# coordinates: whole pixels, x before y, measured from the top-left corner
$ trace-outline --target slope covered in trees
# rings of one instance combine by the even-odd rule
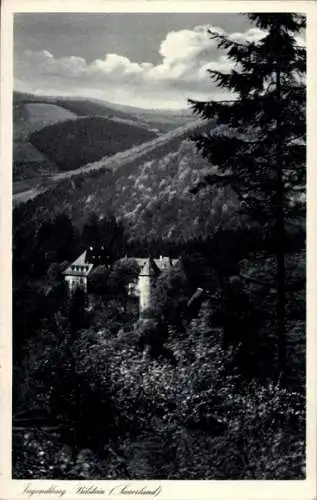
[[[88,163],[96,161],[105,156],[110,156],[120,151],[123,151],[137,145],[141,144],[154,138],[156,134],[141,127],[123,122],[118,122],[101,117],[87,117],[74,120],[64,121],[54,125],[48,126],[43,129],[32,134],[29,140],[37,149],[58,165],[61,171],[65,171],[75,169]]]
[[[189,188],[200,176],[202,167],[210,169],[208,165],[196,151],[195,147],[191,141],[181,142],[178,138],[178,143],[174,144],[175,149],[169,144],[160,151],[160,155],[156,159],[156,150],[150,153],[148,161],[134,162],[114,173],[103,170],[63,181],[57,187],[18,207],[14,211],[20,220],[20,213],[24,224],[32,223],[36,226],[49,215],[63,211],[67,213],[78,227],[82,225],[84,218],[93,211],[102,216],[110,210],[125,222],[132,236],[143,238],[146,234],[150,237],[180,237],[187,239],[193,236],[205,235],[212,232],[222,224],[235,225],[231,213],[238,200],[230,189],[213,189],[209,197],[196,198],[189,193]]]
[[[165,133],[179,126],[185,125],[195,119],[188,111],[184,113],[180,112],[163,113],[158,110],[144,111],[138,109],[115,105],[101,101],[89,99],[60,98],[13,92],[13,172],[14,180],[24,181],[28,179],[37,178],[54,173],[60,169],[72,168],[73,161],[78,165],[99,159],[110,151],[120,151],[132,144],[137,144],[161,133]],[[72,143],[67,142],[67,134],[75,134],[76,139],[81,141],[82,147],[87,151],[86,155],[80,154],[72,147]],[[58,124],[71,119],[74,123],[60,129]],[[115,131],[115,136],[109,138],[109,130],[105,134],[107,125]],[[58,151],[54,146],[55,137],[59,138],[59,143]],[[53,129],[49,129],[42,134],[41,131],[54,124]],[[118,144],[117,135],[121,136],[122,143]],[[83,127],[87,127],[87,133],[83,135]],[[34,132],[38,132],[33,139],[30,138]],[[66,162],[57,163],[62,157]],[[78,127],[75,123],[78,118],[80,120]],[[137,139],[135,132],[139,129]],[[67,157],[67,147],[70,152]],[[100,141],[104,141],[104,148]],[[130,125],[132,129],[126,127]]]

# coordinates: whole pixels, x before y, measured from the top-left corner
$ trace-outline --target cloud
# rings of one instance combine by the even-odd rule
[[[46,50],[34,51],[26,50],[23,55],[15,61],[15,78],[19,83],[20,90],[30,91],[40,93],[82,95],[147,107],[185,107],[188,97],[200,99],[216,98],[225,95],[208,78],[207,69],[226,71],[232,67],[232,63],[221,50],[217,49],[216,42],[208,35],[208,29],[223,33],[221,28],[210,26],[197,26],[192,29],[185,29],[168,33],[158,48],[160,59],[156,66],[150,62],[135,62],[120,54],[108,53],[101,59],[97,59],[89,63],[84,58],[71,56],[57,58]],[[252,28],[244,33],[232,33],[231,38],[238,41],[257,40],[264,34],[258,28]]]
[[[206,72],[208,61],[215,67],[223,68],[226,63],[213,40],[209,37],[206,26],[198,26],[193,29],[185,29],[168,33],[158,48],[158,52],[160,59],[156,65],[150,62],[135,62],[122,55],[111,53],[105,54],[104,58],[97,59],[89,63],[83,58],[73,56],[57,58],[46,50],[34,51],[26,50],[23,55],[15,61],[15,78],[20,89],[40,93],[87,95],[125,103],[143,105],[147,107],[155,106],[168,107],[185,107],[188,97],[202,98],[213,94],[213,88]]]
[[[254,28],[250,28],[247,32],[243,33],[233,33],[230,35],[230,39],[242,43],[245,41],[255,42],[258,41],[265,36],[265,31],[262,30],[256,27],[252,27]]]

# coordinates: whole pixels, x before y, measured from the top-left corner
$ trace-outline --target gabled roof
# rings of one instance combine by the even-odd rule
[[[87,260],[87,251],[85,251],[71,264],[74,265],[83,265],[83,266],[88,264]]]
[[[140,268],[140,272],[139,276],[158,276],[160,272],[173,266],[178,263],[179,259],[170,259],[169,257],[165,257],[161,256],[160,258],[156,259],[150,257],[144,258],[138,258],[128,257],[136,261]],[[84,277],[89,275],[95,264],[87,261],[87,251],[84,251],[73,263],[69,265],[62,275],[75,276],[80,276]]]
[[[145,261],[141,269],[139,276],[157,276],[164,270],[174,266],[178,261],[178,259],[171,259],[168,257],[161,257],[157,259],[150,258],[144,259]]]
[[[93,267],[92,263],[87,262],[87,251],[84,251],[73,263],[69,265],[65,271],[63,273],[64,275],[75,276],[84,276],[82,277],[88,276],[88,275],[91,271]]]

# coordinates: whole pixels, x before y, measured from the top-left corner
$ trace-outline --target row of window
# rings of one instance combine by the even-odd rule
[[[88,272],[89,268],[88,264],[87,266],[80,265],[80,266],[73,265],[72,267],[72,271],[79,272]]]

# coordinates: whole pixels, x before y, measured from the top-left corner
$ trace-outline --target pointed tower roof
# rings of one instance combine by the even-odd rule
[[[141,270],[139,277],[140,276],[152,276],[157,277],[161,272],[161,271],[153,258],[149,257],[151,258],[147,258],[145,263]]]

